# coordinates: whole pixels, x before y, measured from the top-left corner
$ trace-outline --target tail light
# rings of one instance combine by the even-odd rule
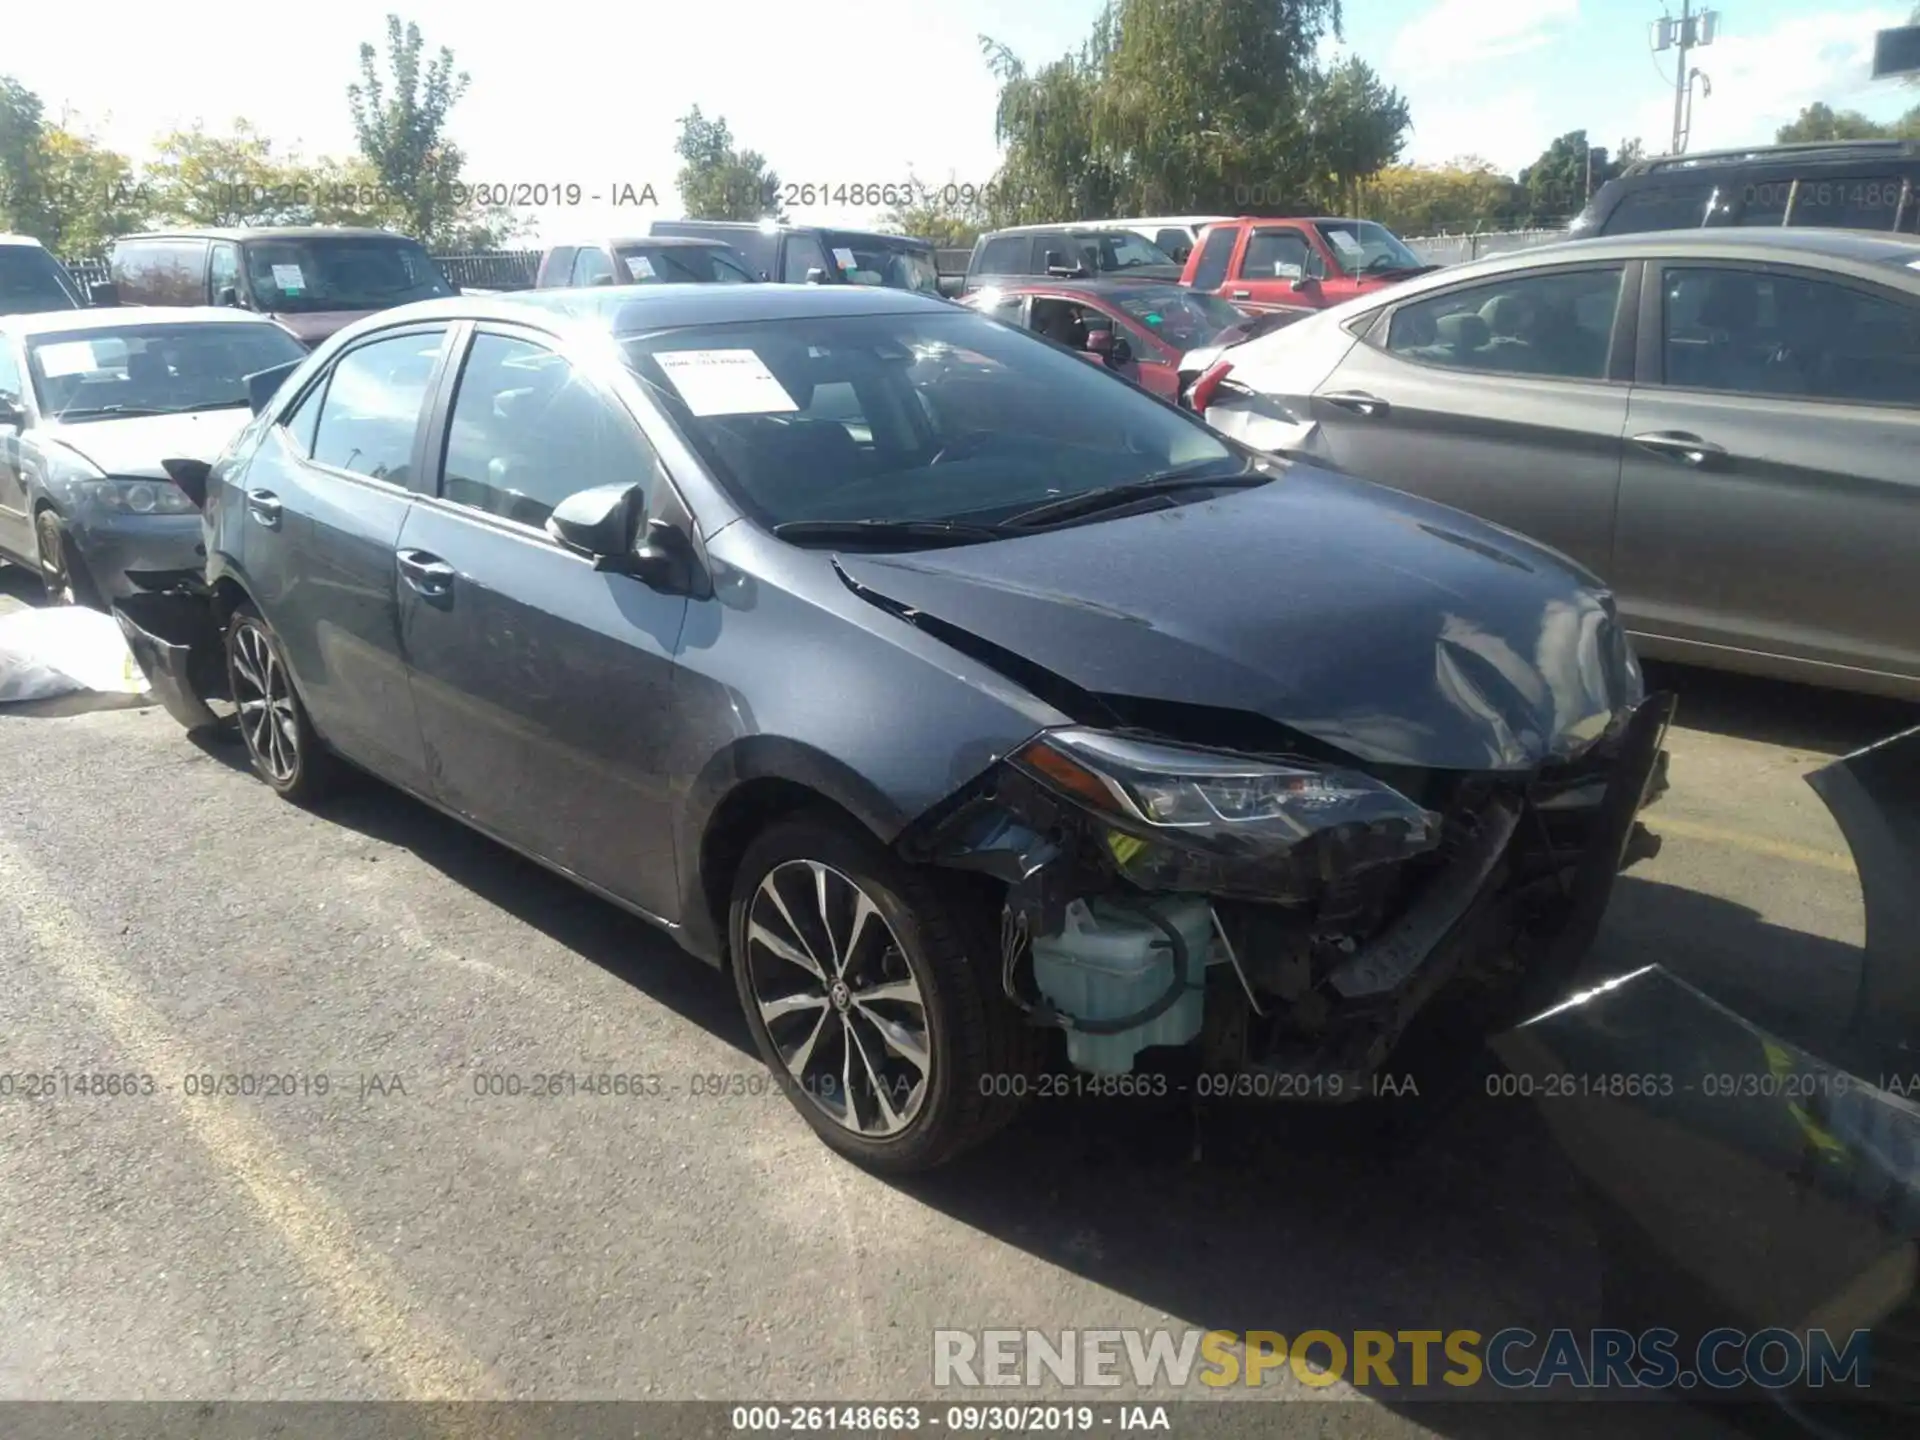
[[[1221,384],[1233,367],[1233,362],[1225,358],[1216,362],[1197,379],[1188,393],[1188,401],[1191,408],[1203,417]]]

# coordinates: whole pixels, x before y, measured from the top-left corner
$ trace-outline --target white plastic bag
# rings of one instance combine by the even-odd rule
[[[79,607],[28,609],[0,616],[0,704],[43,699],[79,691],[121,695],[146,694],[148,683],[127,646],[118,625],[110,615]]]

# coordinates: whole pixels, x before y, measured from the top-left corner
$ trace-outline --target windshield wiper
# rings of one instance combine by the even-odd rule
[[[1036,528],[1124,506],[1134,501],[1188,489],[1202,490],[1249,488],[1268,483],[1276,477],[1271,474],[1243,471],[1224,475],[1204,476],[1194,472],[1218,466],[1219,460],[1209,460],[1161,472],[1133,481],[1054,499],[1015,514],[1000,522],[1007,529]]]
[[[998,525],[942,520],[858,519],[854,520],[810,520],[783,522],[773,527],[774,536],[791,541],[814,540],[855,542],[924,541],[952,543],[968,543],[1006,538],[1008,530]]]
[[[60,420],[98,416],[121,416],[125,417],[161,415],[175,412],[170,408],[113,404],[111,405],[67,409],[55,412],[54,419]]]

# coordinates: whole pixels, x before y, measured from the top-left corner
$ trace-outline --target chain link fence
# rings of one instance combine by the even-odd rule
[[[484,252],[440,253],[433,257],[451,283],[464,289],[516,290],[532,287],[542,253],[538,250],[501,250]],[[109,280],[109,265],[103,256],[83,256],[64,260],[64,264],[84,293],[91,284]]]
[[[1403,237],[1404,243],[1426,264],[1451,265],[1561,242],[1569,238],[1566,229],[1550,229],[1478,232],[1455,235]]]

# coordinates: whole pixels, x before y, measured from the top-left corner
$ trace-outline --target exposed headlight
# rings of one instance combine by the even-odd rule
[[[1286,845],[1337,827],[1389,828],[1411,849],[1425,848],[1438,841],[1442,818],[1362,772],[1336,768],[1291,766],[1247,757],[1141,741],[1077,727],[1043,733],[1010,758],[1022,769],[1127,827],[1179,832],[1209,832]]]
[[[195,514],[195,508],[189,498],[171,480],[109,478],[85,482],[80,489],[88,501],[115,512],[137,514]]]

